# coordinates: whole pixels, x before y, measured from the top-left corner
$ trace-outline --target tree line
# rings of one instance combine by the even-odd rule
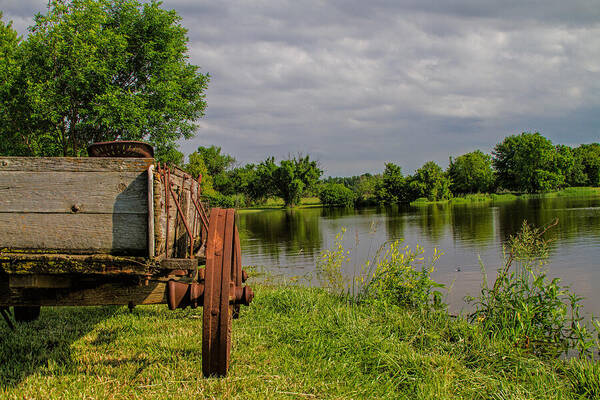
[[[188,162],[182,167],[195,177],[200,177],[204,196],[210,200],[212,204],[227,207],[238,207],[264,203],[268,198],[279,197],[283,199],[285,206],[293,207],[299,204],[302,196],[313,192],[323,171],[318,167],[317,162],[301,154],[276,162],[274,157],[269,157],[259,163],[249,163],[243,166],[237,166],[235,158],[230,155],[222,153],[220,147],[214,145],[209,147],[201,146],[188,156]]]
[[[450,159],[446,171],[433,161],[426,162],[411,175],[403,175],[401,166],[391,162],[386,163],[382,173],[347,177],[331,177],[320,179],[322,172],[317,163],[308,156],[299,155],[276,163],[274,158],[270,157],[259,163],[237,166],[234,157],[221,153],[219,146],[201,147],[190,155],[188,163],[184,167],[195,176],[202,175],[204,192],[214,203],[230,206],[246,206],[264,203],[269,197],[281,197],[287,207],[298,205],[302,196],[318,196],[324,205],[349,206],[408,203],[420,199],[431,201],[441,201],[468,194],[505,192],[520,193],[540,193],[575,186],[600,186],[600,143],[585,144],[575,147],[556,145],[539,133],[525,133],[509,136],[495,146],[490,155],[477,150]]]
[[[490,155],[478,150],[467,153],[455,158],[450,157],[448,169],[444,170],[433,161],[428,161],[412,175],[403,175],[401,167],[393,163],[386,163],[383,173],[376,175],[366,174],[350,178],[329,178],[324,181],[329,187],[329,191],[335,191],[346,196],[345,204],[360,204],[377,203],[390,204],[410,202],[420,199],[435,201],[447,200],[456,196],[479,193],[511,192],[518,193],[541,193],[570,187],[587,186],[596,187],[600,186],[600,143],[584,144],[573,148],[565,145],[555,145],[547,138],[538,133],[525,132],[518,135],[509,136],[495,146]]]

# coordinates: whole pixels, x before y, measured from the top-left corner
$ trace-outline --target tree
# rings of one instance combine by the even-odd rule
[[[493,151],[493,164],[496,170],[498,185],[506,189],[531,193],[555,189],[565,184],[565,170],[570,163],[568,155],[565,149],[557,149],[550,140],[537,133],[524,133],[506,137],[502,142],[496,145]]]
[[[281,197],[284,201],[285,207],[293,207],[299,204],[303,193],[313,188],[318,181],[322,173],[322,169],[319,169],[316,161],[311,161],[308,155],[304,157],[300,155],[296,157],[281,161],[279,166],[275,165],[274,158],[269,158],[257,166],[257,173],[260,178],[261,186],[265,188],[270,188],[266,193],[273,194]]]
[[[236,161],[235,158],[227,154],[221,154],[221,147],[212,145],[208,147],[199,146],[196,152],[202,157],[207,168],[208,174],[212,177],[215,189],[224,194],[232,192],[230,181],[230,178],[227,172],[233,165]]]
[[[196,179],[201,178],[200,185],[203,194],[208,195],[214,195],[213,183],[212,178],[209,174],[203,158],[201,155],[196,152],[194,152],[189,155],[188,159],[188,163],[183,166],[183,169],[191,175]]]
[[[476,151],[465,154],[458,157],[454,160],[450,157],[450,164],[448,170],[448,175],[452,182],[451,187],[451,191],[456,194],[491,192],[494,184],[494,173],[492,167],[492,160],[491,156],[483,153],[479,150]]]
[[[196,127],[194,121],[202,116],[206,106],[204,93],[210,76],[200,73],[198,67],[188,63],[186,30],[179,23],[181,19],[175,12],[162,9],[157,1],[142,4],[136,0],[50,0],[47,14],[36,15],[28,37],[19,46],[18,106],[11,110],[11,132],[26,132],[31,155],[83,155],[87,145],[93,142],[122,139],[146,140],[155,146],[158,159],[178,159],[176,139],[192,137]]]
[[[326,206],[342,206],[349,207],[353,206],[356,199],[355,193],[344,185],[339,183],[327,183],[322,185],[319,189],[319,198],[322,204]]]
[[[366,205],[374,203],[376,198],[376,190],[377,186],[381,179],[381,175],[372,175],[369,173],[364,173],[366,174],[360,175],[359,179],[352,188],[354,192],[356,197],[356,201],[357,205]]]
[[[12,113],[14,109],[18,106],[18,102],[15,102],[18,92],[16,83],[18,79],[20,67],[18,54],[20,42],[21,41],[11,23],[5,24],[2,20],[2,14],[0,11],[0,126],[2,130],[2,134],[0,134],[0,154],[13,156],[24,155],[28,153],[26,138],[23,133],[11,127],[13,122]]]
[[[569,183],[573,186],[600,186],[600,143],[593,143],[591,144],[583,144],[573,150],[574,162],[574,166],[571,174],[569,178]]]
[[[235,158],[230,155],[226,154],[221,154],[221,147],[212,145],[209,147],[198,146],[197,153],[202,156],[206,165],[208,169],[208,173],[212,176],[216,176],[223,173],[231,167],[232,167],[235,162]]]
[[[451,181],[441,168],[434,161],[428,161],[412,175],[409,185],[411,189],[413,199],[424,197],[431,201],[436,201],[448,199],[452,197],[450,190]]]
[[[393,163],[386,163],[382,178],[376,182],[375,192],[377,201],[381,203],[390,204],[396,204],[407,200],[406,180],[402,173],[401,167]]]

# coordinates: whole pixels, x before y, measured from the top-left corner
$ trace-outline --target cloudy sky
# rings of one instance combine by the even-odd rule
[[[478,148],[488,153],[505,135],[537,130],[557,143],[572,145],[600,141],[600,1],[565,0],[503,1],[465,0],[454,1],[408,0],[337,1],[307,0],[204,1],[166,0],[162,6],[177,10],[189,32],[191,61],[213,76],[207,93],[208,109],[195,138],[181,144],[186,155],[200,145],[219,145],[242,163],[259,161],[271,155],[279,158],[302,151],[319,160],[327,175],[346,175],[382,171],[385,162],[396,162],[408,173],[431,159],[446,167],[449,158]],[[23,35],[35,12],[44,11],[47,0],[0,0],[0,9]]]

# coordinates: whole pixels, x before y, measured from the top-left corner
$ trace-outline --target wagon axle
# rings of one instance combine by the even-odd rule
[[[205,287],[203,282],[195,282],[187,283],[174,280],[169,280],[167,284],[167,303],[170,310],[183,309],[189,307],[193,309],[203,305],[204,299],[204,291]],[[248,286],[242,287],[230,287],[229,303],[235,305],[242,305],[249,306],[254,296],[254,291]]]

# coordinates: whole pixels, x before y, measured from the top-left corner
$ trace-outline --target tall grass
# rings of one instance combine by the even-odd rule
[[[571,349],[577,349],[581,357],[588,356],[593,357],[593,338],[591,330],[585,324],[580,313],[582,298],[570,290],[568,286],[561,284],[559,278],[549,278],[545,269],[548,255],[548,243],[543,237],[546,230],[550,229],[552,225],[543,230],[532,227],[525,221],[517,235],[510,237],[504,256],[504,266],[497,271],[497,276],[491,288],[484,279],[480,296],[469,299],[475,304],[476,310],[471,314],[470,319],[477,322],[483,331],[492,336],[505,338],[521,347],[530,349],[537,353],[566,353]]]
[[[359,277],[362,289],[359,293],[358,300],[387,306],[392,305],[413,309],[428,309],[432,308],[439,309],[443,307],[441,294],[439,290],[445,286],[433,280],[431,276],[435,269],[435,265],[442,253],[435,249],[432,256],[426,260],[424,248],[418,245],[413,249],[408,246],[401,246],[400,241],[394,241],[382,252],[378,252],[372,264],[367,264],[373,270],[365,278],[364,274]]]
[[[481,331],[491,337],[510,341],[514,345],[539,355],[554,356],[575,350],[580,357],[593,359],[600,346],[600,322],[594,319],[586,321],[582,315],[582,298],[572,291],[557,278],[549,278],[545,267],[548,256],[548,242],[544,238],[544,233],[554,225],[541,229],[532,227],[525,222],[517,235],[511,236],[505,249],[504,264],[497,272],[496,278],[492,286],[488,286],[485,266],[482,265],[483,282],[480,296],[465,299],[475,305],[475,311],[467,317],[470,322],[476,324]],[[440,310],[447,313],[447,308],[442,302],[444,285],[432,279],[435,266],[442,253],[435,248],[430,257],[425,257],[425,250],[418,245],[413,249],[407,246],[401,247],[399,240],[383,245],[371,260],[367,260],[357,278],[359,291],[352,290],[344,280],[342,272],[343,265],[350,259],[350,251],[345,249],[342,244],[344,229],[336,238],[334,249],[324,251],[318,268],[321,285],[339,294],[345,292],[352,301],[382,306],[392,305],[411,310]]]

